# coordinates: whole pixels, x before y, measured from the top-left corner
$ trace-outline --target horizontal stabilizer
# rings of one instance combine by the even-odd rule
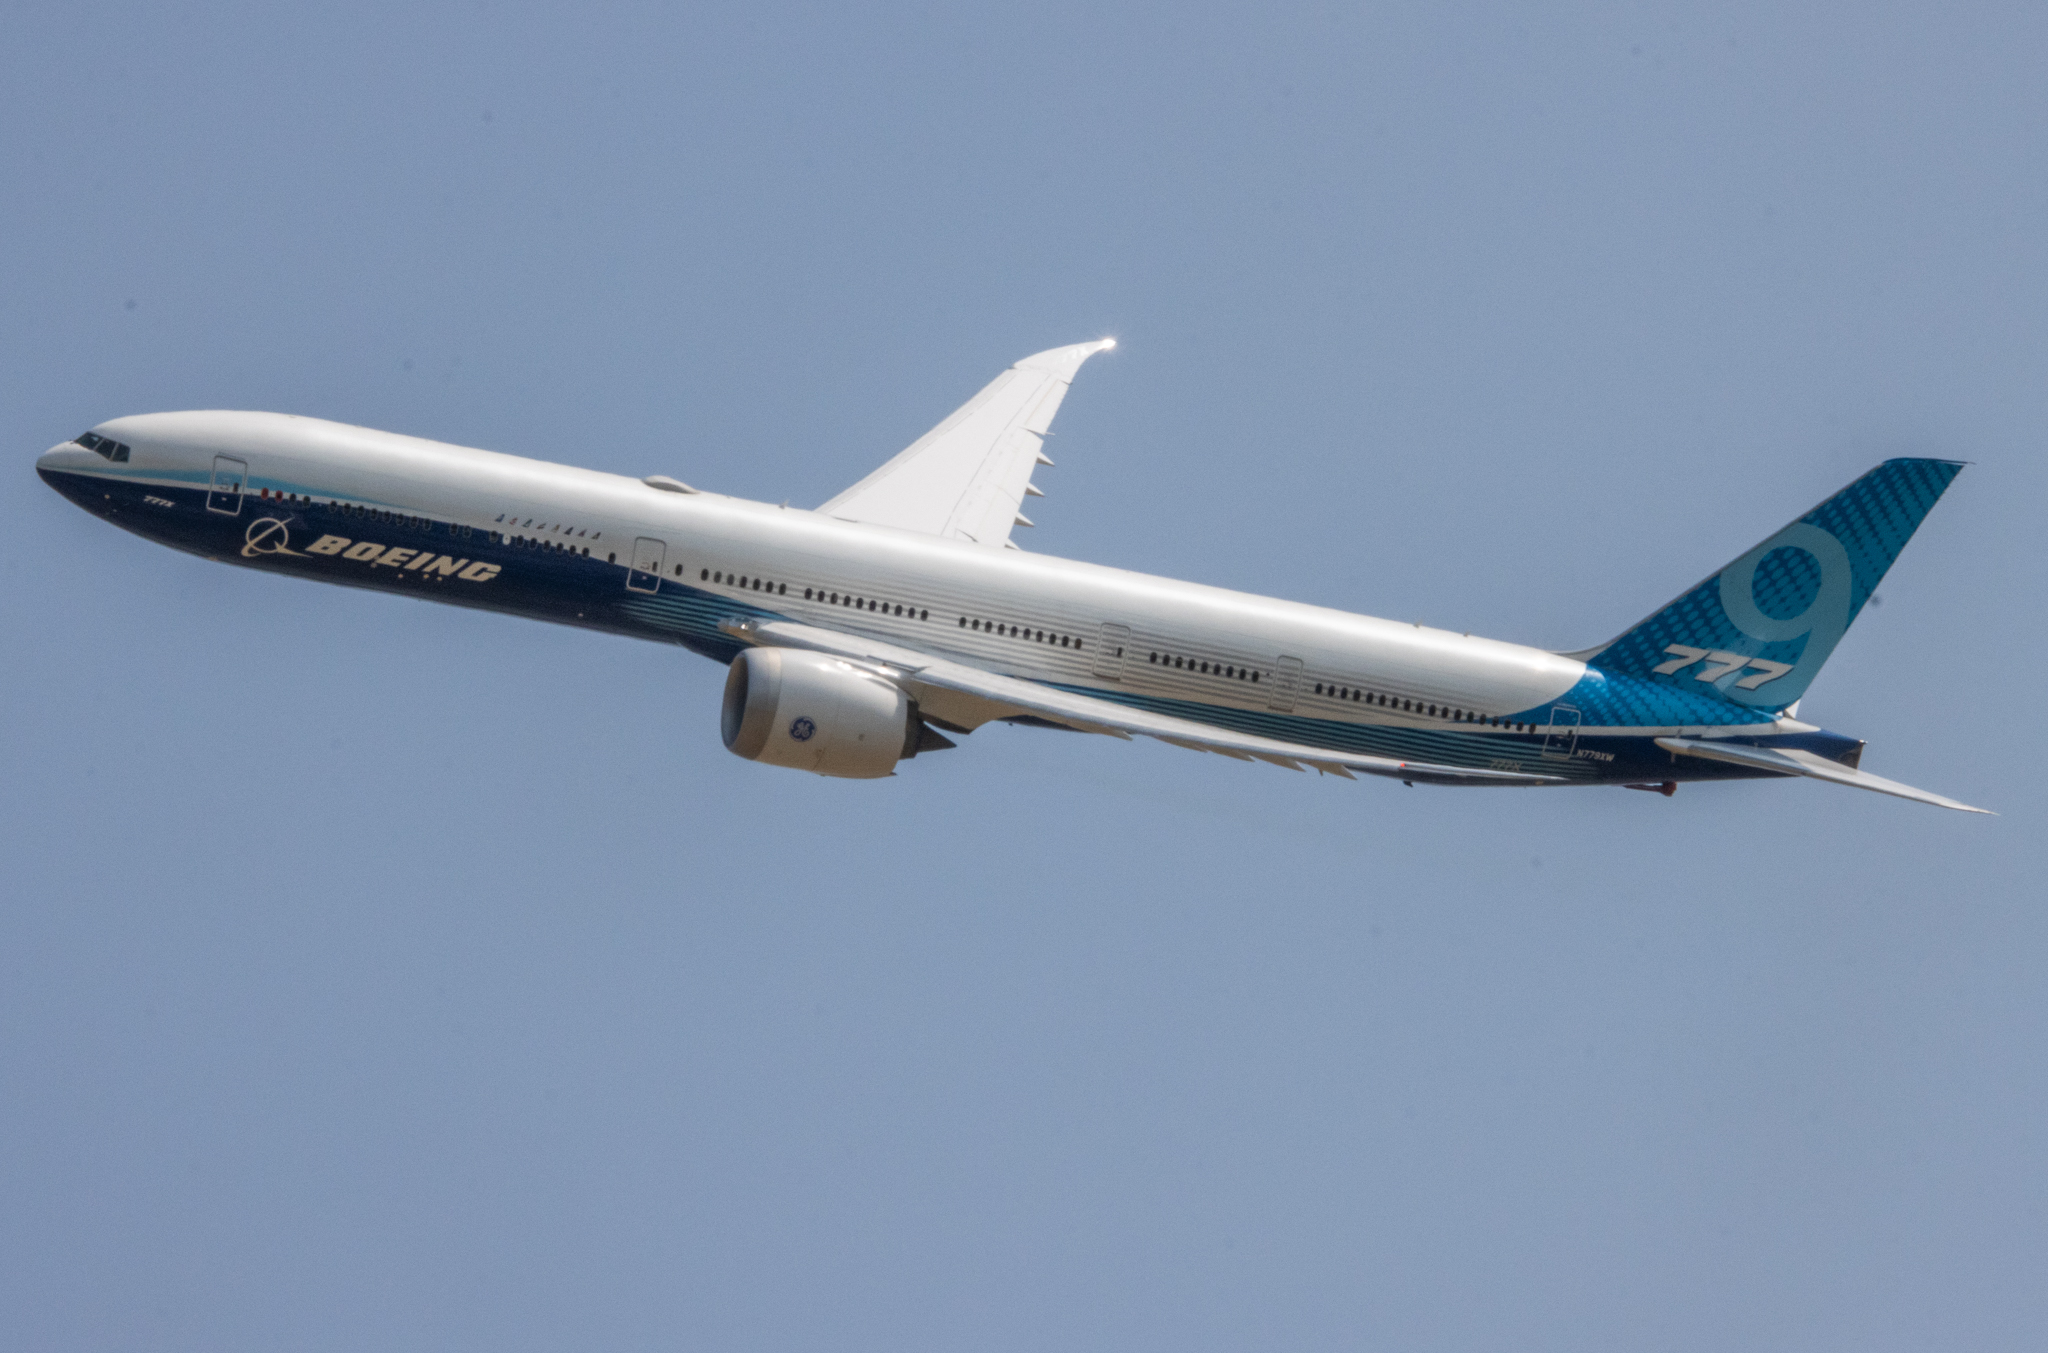
[[[1788,775],[1803,776],[1864,789],[1965,812],[1990,814],[1986,810],[1864,772],[1800,749],[1777,748],[1686,738],[1656,738],[1657,744],[1674,753]]]

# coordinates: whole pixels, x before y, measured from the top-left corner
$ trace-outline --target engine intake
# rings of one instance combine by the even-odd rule
[[[839,658],[804,651],[769,647],[744,649],[730,666],[723,701],[720,733],[727,749],[745,759],[841,778],[879,778],[892,774],[898,760],[956,745],[922,723],[914,700],[893,682]]]

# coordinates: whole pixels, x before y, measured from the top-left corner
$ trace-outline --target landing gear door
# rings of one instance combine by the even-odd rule
[[[628,590],[650,593],[658,592],[665,553],[665,541],[653,538],[642,537],[635,540],[626,585]]]
[[[206,502],[207,510],[233,516],[239,514],[247,475],[247,463],[239,459],[221,455],[214,457],[212,479]]]
[[[1113,681],[1121,679],[1131,634],[1130,627],[1121,624],[1105,623],[1099,629],[1092,670],[1095,676]]]
[[[1556,759],[1568,759],[1573,756],[1581,721],[1581,711],[1574,707],[1561,704],[1553,707],[1550,713],[1549,731],[1542,749],[1542,756]]]

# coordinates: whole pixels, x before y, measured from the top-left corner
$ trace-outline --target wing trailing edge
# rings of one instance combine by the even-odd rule
[[[1129,739],[1140,735],[1183,748],[1271,764],[1298,771],[1311,769],[1350,780],[1355,772],[1419,783],[1450,785],[1538,786],[1565,783],[1561,777],[1470,768],[1356,754],[1257,736],[1129,707],[1076,692],[990,672],[894,644],[793,622],[738,619],[720,625],[726,633],[749,643],[809,649],[872,664],[910,691],[923,707],[963,730],[991,721],[1025,715],[1082,731]]]

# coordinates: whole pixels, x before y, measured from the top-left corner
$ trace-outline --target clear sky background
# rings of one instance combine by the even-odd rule
[[[2048,20],[2038,6],[986,6],[152,6],[9,4],[0,54],[0,505],[0,681],[0,1343],[17,1349],[2036,1350],[2048,1342],[2048,918],[2041,724],[2048,405]],[[100,419],[184,407],[282,410],[813,506],[894,454],[1018,356],[1110,334],[1061,411],[1029,548],[1569,650],[1605,640],[1890,454],[1971,460],[1804,702],[1807,718],[1870,740],[1865,768],[2000,811],[1975,818],[1812,783],[1686,786],[1676,796],[1358,785],[1146,745],[994,726],[882,783],[832,783],[731,758],[715,732],[723,671],[680,650],[248,573],[151,546],[76,510],[34,478],[34,456]]]

